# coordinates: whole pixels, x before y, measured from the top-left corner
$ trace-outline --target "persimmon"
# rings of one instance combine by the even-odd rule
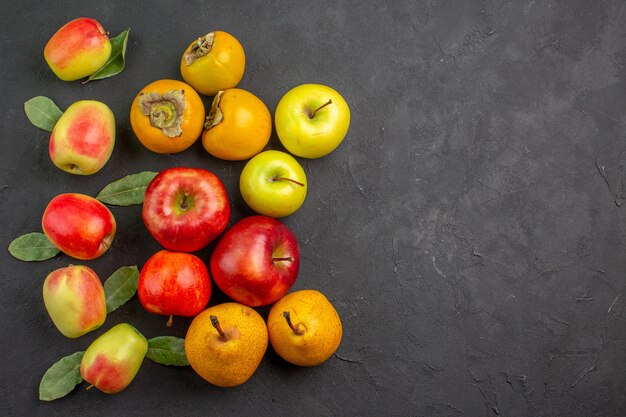
[[[202,135],[202,142],[205,149],[212,155],[221,159],[234,161],[248,159],[262,151],[269,141],[272,129],[271,115],[265,104],[253,94],[245,90],[235,88],[218,92],[213,101],[212,107],[207,116],[205,124],[206,129]]]
[[[180,69],[183,79],[202,95],[215,96],[219,91],[236,87],[243,77],[245,66],[245,54],[242,46],[236,38],[227,32],[219,31],[213,31],[193,41],[184,52],[180,64]]]
[[[186,150],[200,137],[202,131],[205,113],[203,102],[200,97],[192,87],[180,81],[167,79],[163,79],[152,82],[141,90],[134,99],[130,112],[130,120],[133,131],[142,144],[151,151],[162,154],[177,153]]]

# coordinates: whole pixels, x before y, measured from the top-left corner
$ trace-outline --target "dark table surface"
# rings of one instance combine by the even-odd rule
[[[626,416],[626,203],[626,172],[626,7],[623,1],[562,1],[354,1],[138,2],[26,1],[4,2],[2,13],[0,210],[0,298],[2,370],[0,379],[1,415],[104,415],[108,416],[215,415]],[[309,195],[302,209],[284,220],[298,236],[302,255],[301,273],[293,289],[318,288],[334,303],[344,323],[344,337],[336,356],[313,370],[288,365],[269,349],[256,374],[244,385],[230,390],[212,387],[188,368],[169,368],[146,360],[133,383],[120,394],[109,396],[82,386],[65,398],[49,403],[38,401],[38,384],[45,370],[60,357],[86,348],[93,339],[119,321],[132,323],[148,337],[166,334],[184,337],[190,319],[178,319],[166,330],[163,317],[147,314],[136,299],[110,315],[102,328],[76,340],[66,339],[55,330],[43,307],[41,285],[48,272],[76,261],[62,255],[40,263],[19,262],[5,250],[12,239],[40,228],[41,214],[51,198],[66,191],[95,195],[104,185],[126,174],[183,165],[210,169],[222,179],[232,200],[232,222],[251,214],[238,192],[238,176],[245,162],[231,163],[211,158],[199,143],[177,156],[161,156],[144,149],[131,132],[128,113],[133,96],[146,84],[159,78],[179,78],[178,61],[189,41],[213,29],[232,32],[246,48],[247,68],[240,86],[258,95],[273,112],[281,95],[298,84],[313,82],[330,85],[342,93],[353,110],[349,134],[337,151],[319,160],[301,160],[310,181]],[[52,166],[47,151],[48,134],[29,125],[21,105],[35,95],[48,95],[63,108],[82,98],[105,101],[116,114],[117,142],[112,158],[102,171],[90,177],[71,176]],[[58,27],[78,16],[96,17],[112,35],[131,27],[126,70],[112,79],[85,84],[58,81],[42,59],[43,46]],[[105,277],[122,265],[142,265],[159,247],[142,224],[139,206],[113,209],[119,229],[112,249],[97,260],[84,262]],[[211,305],[227,299],[216,290]],[[274,133],[269,148],[282,149]],[[207,261],[213,246],[197,253]]]

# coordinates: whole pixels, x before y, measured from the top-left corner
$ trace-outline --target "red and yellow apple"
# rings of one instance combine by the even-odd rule
[[[86,260],[94,259],[102,255],[110,246],[116,231],[116,221],[109,209],[93,197],[75,193],[59,194],[51,200],[44,212],[42,220],[42,227],[45,234],[51,242],[66,254],[77,259]]]
[[[44,48],[44,56],[51,69],[61,80],[72,81],[91,75],[101,68],[107,61],[111,54],[111,45],[108,35],[99,22],[91,18],[80,17],[69,22],[59,29],[50,39]]]
[[[223,292],[237,302],[250,306],[260,306],[270,304],[282,297],[295,282],[299,269],[300,260],[297,239],[291,230],[276,219],[264,216],[252,216],[240,220],[227,231],[217,245],[210,258],[210,270],[214,281]]]
[[[101,102],[90,100],[84,100],[73,103],[63,114],[55,125],[50,137],[49,146],[49,152],[51,160],[57,167],[66,172],[81,175],[89,175],[98,171],[106,164],[110,157],[115,143],[115,121],[113,113],[108,106]]]
[[[103,285],[95,272],[87,266],[71,265],[69,267],[61,268],[50,273],[45,280],[43,287],[43,295],[44,303],[50,317],[57,328],[64,336],[71,338],[76,338],[100,327],[104,322],[107,314],[105,296]]]
[[[83,379],[105,393],[112,394],[120,392],[130,384],[136,375],[148,350],[148,343],[145,337],[132,326],[126,323],[121,323],[112,328],[92,342],[85,352],[80,365],[80,372]]]
[[[171,326],[172,315],[191,317],[203,311],[209,301],[212,290],[208,269],[202,260],[196,256],[188,253],[173,252],[162,250],[151,256],[141,270],[138,283],[138,296],[142,305],[148,312],[156,314],[169,315],[168,326]]]
[[[230,216],[230,203],[225,189],[219,178],[209,171],[203,169],[182,167],[168,168],[161,172],[151,181],[146,190],[143,203],[142,216],[147,229],[160,244],[167,249],[179,252],[192,252],[202,249],[217,237],[227,226]]]
[[[304,84],[294,88],[285,94],[278,103],[275,113],[275,127],[280,140],[287,150],[294,155],[306,158],[319,158],[328,154],[338,147],[346,135],[350,124],[350,110],[346,102],[340,94],[332,88],[318,84]]]

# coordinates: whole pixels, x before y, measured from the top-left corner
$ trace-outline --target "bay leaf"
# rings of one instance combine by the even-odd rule
[[[24,103],[24,110],[30,122],[35,126],[51,133],[55,125],[63,113],[58,107],[50,98],[43,96],[37,96],[32,98]]]
[[[8,249],[12,256],[23,261],[41,261],[50,259],[57,255],[60,251],[47,237],[45,234],[38,232],[34,232],[20,236],[11,242]]]
[[[80,371],[80,365],[85,351],[80,351],[63,358],[51,366],[45,373],[40,383],[39,390],[39,399],[45,401],[51,401],[63,397],[69,393],[79,384],[83,381]]]
[[[85,83],[94,80],[104,79],[119,74],[124,69],[125,63],[125,56],[128,38],[128,36],[130,29],[127,29],[115,37],[110,39],[111,45],[111,55],[105,64],[93,74],[88,77],[89,78],[82,83]]]
[[[143,203],[145,191],[150,182],[157,174],[156,172],[146,171],[126,176],[109,184],[99,192],[95,198],[106,204],[121,206],[137,205]]]
[[[134,296],[137,290],[139,271],[136,265],[134,266],[130,266],[122,267],[117,270],[105,281],[104,285],[107,313],[111,313],[123,305]]]
[[[148,351],[146,357],[160,364],[172,366],[188,366],[189,363],[185,353],[184,344],[184,339],[171,336],[160,336],[148,339]]]

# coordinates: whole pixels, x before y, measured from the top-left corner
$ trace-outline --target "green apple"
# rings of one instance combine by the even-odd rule
[[[257,213],[272,217],[284,217],[290,215],[300,208],[305,199],[307,191],[307,181],[305,172],[296,159],[284,152],[269,150],[261,153],[252,158],[243,169],[240,178],[240,191],[247,204]]]
[[[287,92],[281,99],[275,111],[275,124],[278,137],[287,150],[297,156],[308,158],[319,158],[328,154],[338,147],[347,133],[350,122],[350,110],[346,102],[338,92],[327,86],[316,84],[303,84]]]

